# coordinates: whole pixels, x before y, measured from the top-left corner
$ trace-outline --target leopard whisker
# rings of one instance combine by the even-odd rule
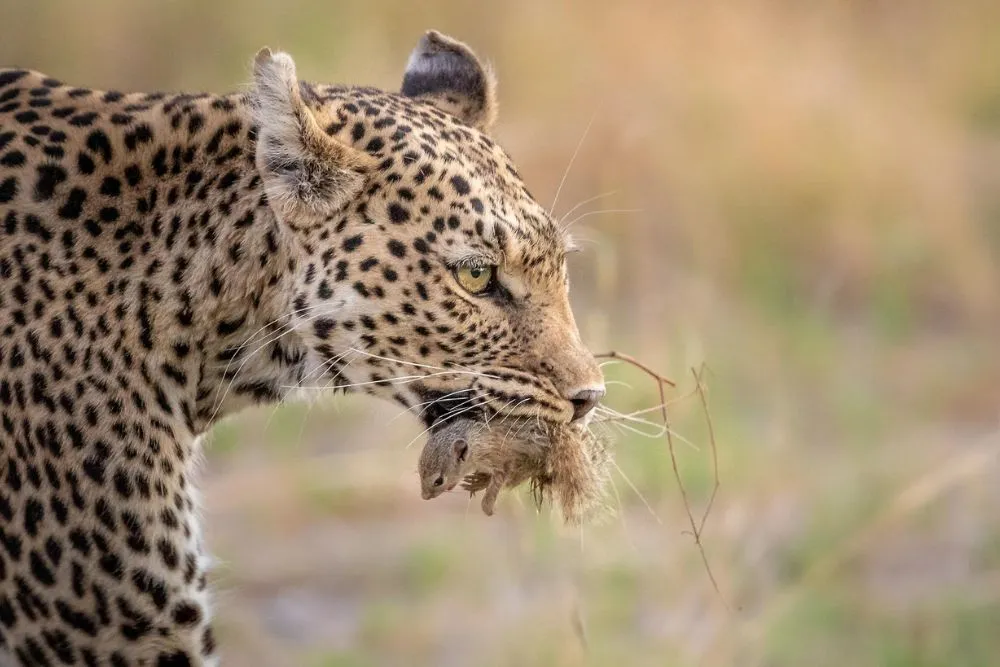
[[[213,399],[213,412],[209,420],[213,421],[224,404],[229,392],[237,379],[240,373],[251,358],[252,358],[264,348],[272,344],[286,335],[296,330],[294,323],[282,324],[278,333],[262,343],[249,354],[244,357],[227,384],[221,398]],[[327,311],[324,313],[319,313],[306,319],[306,323],[326,314],[332,314],[333,311]],[[223,374],[223,378],[225,378],[233,359],[230,359]],[[300,309],[300,313],[312,309],[312,307],[305,309]],[[216,397],[220,396],[217,388]]]
[[[318,376],[324,374],[330,368],[340,364],[353,350],[349,349],[342,353],[324,360],[311,371],[298,380],[300,386],[307,380],[314,376]],[[342,369],[334,377],[338,377]],[[349,362],[345,365],[349,366],[351,362]]]
[[[240,352],[247,347],[260,335],[267,335],[266,330],[276,325],[280,325],[281,320],[289,319],[297,315],[312,310],[318,306],[312,305],[303,308],[294,310],[274,318],[268,321],[252,333],[242,342],[236,347],[234,352],[230,357],[225,368],[225,372],[227,372],[234,359],[240,356]],[[282,324],[282,327],[290,325]]]
[[[596,111],[591,116],[591,117],[572,155],[570,160],[557,188],[553,201],[549,209],[550,215],[554,215],[555,207],[568,176],[596,118]]]
[[[654,439],[660,438],[668,434],[696,451],[700,451],[700,447],[689,439],[680,434],[674,429],[645,420],[636,418],[626,419],[626,415],[622,415],[617,414],[609,419],[601,420],[614,423],[620,428],[624,429],[645,438]],[[624,421],[630,421],[642,424],[656,427],[658,430],[654,433],[647,432],[623,422]]]
[[[423,375],[412,375],[353,383],[341,385],[337,385],[336,389],[344,389],[355,388],[363,386],[393,384],[408,384],[415,381],[427,378],[458,373],[463,373],[460,371],[444,371]],[[282,388],[287,389],[298,389],[323,391],[327,389],[331,386],[329,382],[322,386],[304,387],[300,385],[278,385]]]
[[[445,371],[449,370],[447,368],[403,360],[374,354],[361,350],[350,348],[354,351],[365,356],[389,362],[434,370]],[[499,379],[498,377],[485,373],[473,371],[462,371],[468,374],[489,379]]]
[[[618,194],[619,190],[613,190],[585,199],[574,206],[561,216],[558,221],[560,224],[570,215],[581,207],[587,204],[613,195]]]
[[[634,493],[638,496],[649,512],[657,522],[661,525],[664,523],[644,496],[617,463],[613,459],[609,459],[611,463]]]
[[[579,215],[564,225],[563,229],[564,231],[574,224],[584,219],[598,215],[610,214],[639,213],[643,211],[643,209],[635,208],[623,208],[621,209],[604,209],[587,212]]]
[[[605,386],[623,386],[628,389],[634,391],[634,387],[630,384],[626,382],[617,380],[605,380]]]
[[[457,394],[461,394],[469,391],[469,388],[462,388],[441,396],[406,407],[389,420],[390,424],[404,414],[408,413],[424,406],[423,408],[415,413],[418,418],[422,416],[430,406],[439,401],[441,401]]]

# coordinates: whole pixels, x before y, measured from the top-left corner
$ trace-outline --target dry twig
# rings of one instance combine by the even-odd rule
[[[706,572],[715,590],[726,609],[731,609],[716,580],[702,542],[702,531],[717,494],[719,486],[717,448],[706,394],[702,378],[705,367],[703,363],[701,370],[691,369],[697,384],[697,391],[707,420],[710,444],[712,451],[714,474],[714,487],[699,523],[695,519],[687,492],[682,480],[676,455],[667,407],[664,385],[676,388],[675,383],[629,355],[614,351],[596,354],[595,358],[603,358],[621,360],[639,369],[656,381],[659,394],[661,413],[665,431],[671,463],[691,529],[691,534],[697,547]]]

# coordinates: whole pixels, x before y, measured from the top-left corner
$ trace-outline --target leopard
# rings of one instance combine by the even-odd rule
[[[30,69],[0,69],[0,664],[175,667],[218,665],[223,656],[213,631],[210,568],[197,475],[211,426],[248,408],[338,391],[368,394],[400,405],[430,432],[457,417],[483,422],[510,417],[559,424],[587,421],[605,392],[601,369],[582,339],[570,304],[567,256],[576,248],[566,229],[532,196],[509,154],[493,138],[498,106],[495,69],[463,42],[432,29],[421,34],[407,61],[399,90],[301,81],[290,54],[263,48],[252,61],[252,81],[227,93],[127,93],[69,85]]]

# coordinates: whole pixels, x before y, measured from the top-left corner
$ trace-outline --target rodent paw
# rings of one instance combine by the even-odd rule
[[[466,475],[461,484],[461,488],[474,494],[476,492],[486,488],[490,483],[492,476],[486,473],[479,472],[468,475]]]

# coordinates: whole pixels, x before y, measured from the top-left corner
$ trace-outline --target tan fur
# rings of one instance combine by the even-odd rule
[[[272,54],[266,47],[254,59],[254,119],[259,128],[256,157],[257,166],[263,176],[268,199],[280,220],[293,227],[300,227],[308,221],[318,225],[326,217],[337,212],[358,195],[366,180],[365,175],[376,167],[377,162],[366,153],[355,150],[326,135],[319,126],[313,114],[302,100],[294,62],[287,53]]]
[[[582,428],[525,420],[507,420],[491,426],[460,418],[433,432],[421,453],[418,466],[423,498],[429,499],[452,489],[461,481],[462,488],[471,492],[484,491],[481,504],[484,514],[492,515],[499,492],[505,488],[513,489],[530,480],[538,501],[548,499],[557,503],[567,524],[577,524],[596,518],[607,509],[604,498],[609,478],[611,458],[604,442],[593,433]],[[464,445],[461,449],[456,448],[457,443]]]

